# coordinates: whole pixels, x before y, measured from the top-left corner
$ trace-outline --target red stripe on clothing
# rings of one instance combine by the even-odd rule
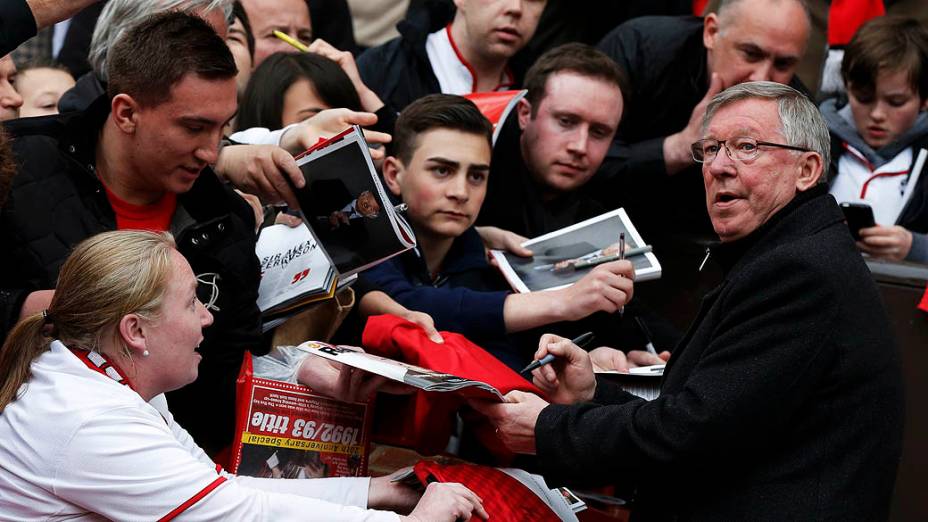
[[[226,477],[219,477],[192,497],[163,517],[159,519],[159,522],[164,522],[172,520],[211,492],[220,485],[226,481]]]
[[[471,92],[477,92],[477,87],[478,83],[477,78],[477,74],[473,68],[460,52],[452,36],[451,29],[451,22],[446,26],[445,30],[452,48],[459,61],[468,69],[472,76],[472,85]]]
[[[864,182],[860,195],[860,199],[865,199],[867,190],[870,183],[874,180],[878,178],[885,177],[891,177],[903,175],[907,175],[910,171],[906,170],[905,171],[889,172],[879,173],[872,176]]]

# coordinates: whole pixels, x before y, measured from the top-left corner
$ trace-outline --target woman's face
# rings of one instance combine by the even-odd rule
[[[321,99],[317,93],[312,83],[307,79],[303,78],[295,82],[285,91],[284,95],[282,113],[282,125],[284,127],[293,123],[297,123],[315,115],[320,111],[332,108]]]
[[[146,322],[145,332],[146,348],[149,352],[148,362],[157,373],[155,380],[158,384],[159,392],[171,391],[194,381],[198,374],[198,366],[202,357],[196,350],[203,339],[202,329],[211,324],[213,319],[211,314],[197,298],[197,280],[191,268],[184,257],[175,250],[172,254],[172,268],[158,319]]]
[[[19,73],[17,80],[17,88],[23,99],[23,104],[20,108],[19,117],[28,117],[58,114],[58,102],[63,93],[75,85],[75,80],[67,71],[51,68],[40,67],[42,68],[27,69]]]

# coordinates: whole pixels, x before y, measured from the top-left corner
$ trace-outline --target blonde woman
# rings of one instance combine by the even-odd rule
[[[48,309],[19,322],[0,350],[0,374],[6,378],[0,387],[0,494],[0,518],[20,520],[48,519],[89,520],[168,520],[180,516],[185,520],[451,521],[474,514],[487,517],[477,497],[461,485],[431,485],[408,517],[366,509],[373,506],[407,511],[415,505],[419,495],[389,481],[389,477],[294,480],[234,477],[215,465],[172,418],[162,394],[195,380],[201,358],[196,349],[213,318],[196,296],[196,280],[188,263],[175,249],[171,235],[139,231],[119,231],[100,234],[80,243],[61,269],[58,286]]]

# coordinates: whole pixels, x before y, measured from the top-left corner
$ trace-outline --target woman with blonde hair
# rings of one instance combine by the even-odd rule
[[[431,485],[408,518],[367,507],[408,510],[415,505],[419,495],[389,481],[389,477],[294,480],[235,477],[215,465],[172,418],[162,394],[195,380],[200,357],[196,349],[213,318],[196,296],[197,281],[187,261],[175,249],[171,235],[139,231],[113,231],[94,236],[79,244],[63,266],[50,308],[18,323],[0,350],[0,441],[0,518],[22,520],[55,518],[86,520],[168,520],[182,515],[185,520],[201,520],[452,521],[475,513],[487,517],[477,496],[459,484]]]

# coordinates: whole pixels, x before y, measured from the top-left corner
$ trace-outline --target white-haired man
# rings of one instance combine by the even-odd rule
[[[543,336],[536,357],[554,353],[557,362],[534,371],[535,383],[548,392],[552,405],[532,394],[510,393],[505,404],[474,404],[495,421],[506,445],[517,452],[537,454],[543,473],[571,481],[631,484],[637,492],[635,514],[639,520],[886,520],[901,449],[903,396],[899,357],[877,289],[822,178],[829,154],[828,130],[815,106],[796,90],[773,82],[748,82],[728,89],[712,99],[702,125],[702,138],[691,145],[693,160],[701,164],[708,212],[722,243],[713,253],[725,273],[724,281],[704,298],[700,313],[666,365],[659,398],[649,402],[622,391],[615,383],[595,380],[592,365],[611,368],[622,355],[606,347],[588,355],[565,339]]]

